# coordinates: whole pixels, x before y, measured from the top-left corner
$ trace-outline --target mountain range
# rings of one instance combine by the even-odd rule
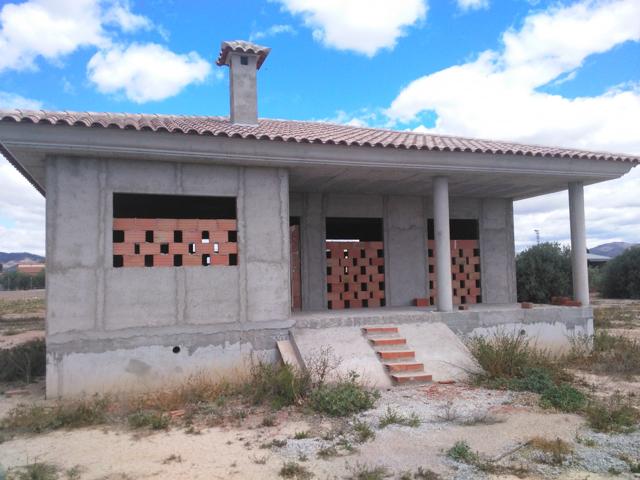
[[[613,258],[619,255],[629,248],[635,246],[640,246],[640,244],[636,244],[625,242],[612,242],[596,246],[596,247],[589,249],[589,252],[594,254],[601,255]]]
[[[27,252],[0,252],[0,264],[2,264],[4,271],[10,271],[15,269],[18,264],[33,263],[43,263],[45,260],[45,258],[39,255],[34,254]]]

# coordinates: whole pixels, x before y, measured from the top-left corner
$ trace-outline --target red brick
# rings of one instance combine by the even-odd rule
[[[160,254],[160,245],[156,243],[141,243],[140,246],[140,255],[149,255]]]
[[[219,219],[221,220],[217,220],[217,229],[219,230],[232,231],[236,231],[237,229],[237,221],[234,219]]]
[[[161,255],[154,255],[154,267],[166,267],[173,266],[173,256],[171,255],[165,255],[159,254]]]
[[[196,219],[178,219],[177,222],[177,229],[182,230],[190,230],[194,231],[197,230],[198,226],[198,220]]]
[[[202,264],[202,259],[200,255],[183,255],[182,259],[183,265],[184,266],[201,266]]]
[[[399,351],[378,351],[377,353],[379,357],[385,360],[391,359],[408,358],[415,358],[415,352],[410,350],[401,350]]]
[[[133,255],[134,253],[134,244],[132,243],[114,243],[113,246],[113,254],[116,255]]]
[[[159,230],[170,231],[177,230],[177,220],[175,219],[157,219],[156,222],[158,231]]]
[[[429,301],[427,298],[417,298],[413,300],[413,302],[414,306],[421,307],[426,307],[430,306]]]
[[[222,243],[219,248],[219,253],[224,255],[233,254],[237,254],[238,252],[238,247],[237,243],[230,243],[226,242],[228,243]]]
[[[181,254],[183,255],[188,254],[188,244],[184,243],[170,243],[169,246],[169,253],[172,254]]]
[[[532,309],[533,307],[533,303],[529,302],[522,302],[521,304],[521,308],[526,309]]]
[[[135,222],[136,227],[137,229],[146,230],[155,230],[157,227],[157,220],[155,219],[141,218],[137,218]]]
[[[229,256],[227,255],[212,255],[211,258],[211,265],[229,265]]]
[[[134,230],[128,230],[126,231],[125,232],[125,242],[128,243],[141,243],[145,241],[145,233],[144,231]]]
[[[198,230],[210,231],[214,231],[218,230],[218,222],[217,220],[209,219],[199,219],[197,222],[197,226]]]
[[[173,230],[169,231],[155,230],[154,233],[154,242],[164,243],[171,242],[172,242],[174,237]]]
[[[114,218],[113,221],[113,229],[116,230],[130,230],[135,229],[135,219],[131,218]]]
[[[143,267],[144,265],[144,257],[140,255],[127,255],[123,256],[123,266],[126,267]]]
[[[376,326],[372,326],[370,327],[362,327],[362,330],[364,334],[378,333],[398,333],[398,327],[392,327],[382,326],[380,327]]]

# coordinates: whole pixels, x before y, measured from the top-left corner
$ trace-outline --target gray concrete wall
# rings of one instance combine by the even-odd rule
[[[517,302],[515,263],[515,253],[513,215],[513,201],[501,199],[486,199],[481,202],[480,233],[482,294],[483,303],[495,304],[506,303],[513,303]]]
[[[251,351],[273,352],[276,337],[285,335],[290,311],[288,177],[286,170],[70,158],[50,158],[47,166],[47,395],[54,396],[117,388],[128,383],[141,386],[165,381],[172,376],[207,369],[215,374],[227,363],[225,352],[244,358]],[[237,196],[239,256],[237,266],[190,267],[112,268],[112,225],[114,192]],[[203,355],[202,348],[215,350],[219,355]],[[173,354],[173,346],[181,346],[181,354]],[[85,376],[89,364],[92,374]]]

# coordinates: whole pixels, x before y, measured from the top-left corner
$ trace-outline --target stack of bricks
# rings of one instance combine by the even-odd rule
[[[481,303],[481,285],[479,240],[451,240],[451,261],[453,300],[454,305],[474,304]],[[435,241],[429,239],[428,246],[429,290],[429,304],[434,306],[437,289],[436,274]]]
[[[385,306],[384,285],[384,261],[383,242],[379,241],[367,242],[336,242],[326,241],[327,277],[327,297],[328,309],[337,309],[371,307]]]
[[[574,300],[568,297],[554,296],[555,297],[551,297],[551,304],[557,306],[571,306],[578,307],[583,305],[580,301]]]
[[[113,257],[114,267],[153,267],[188,266],[220,266],[237,265],[238,246],[237,241],[237,221],[233,219],[165,219],[113,218]]]

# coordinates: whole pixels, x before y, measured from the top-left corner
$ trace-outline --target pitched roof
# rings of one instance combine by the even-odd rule
[[[260,119],[257,125],[241,125],[231,123],[227,117],[162,115],[152,114],[134,114],[55,111],[0,110],[0,122],[13,122],[131,130],[164,132],[262,140],[367,147],[495,154],[509,154],[525,156],[602,160],[640,163],[640,156],[522,144],[502,141],[494,141],[403,131],[357,127],[320,122]]]
[[[258,55],[258,58],[256,68],[259,70],[271,50],[270,48],[255,44],[247,41],[239,40],[233,41],[222,41],[221,48],[216,64],[219,66],[228,65],[227,57],[230,52]]]

